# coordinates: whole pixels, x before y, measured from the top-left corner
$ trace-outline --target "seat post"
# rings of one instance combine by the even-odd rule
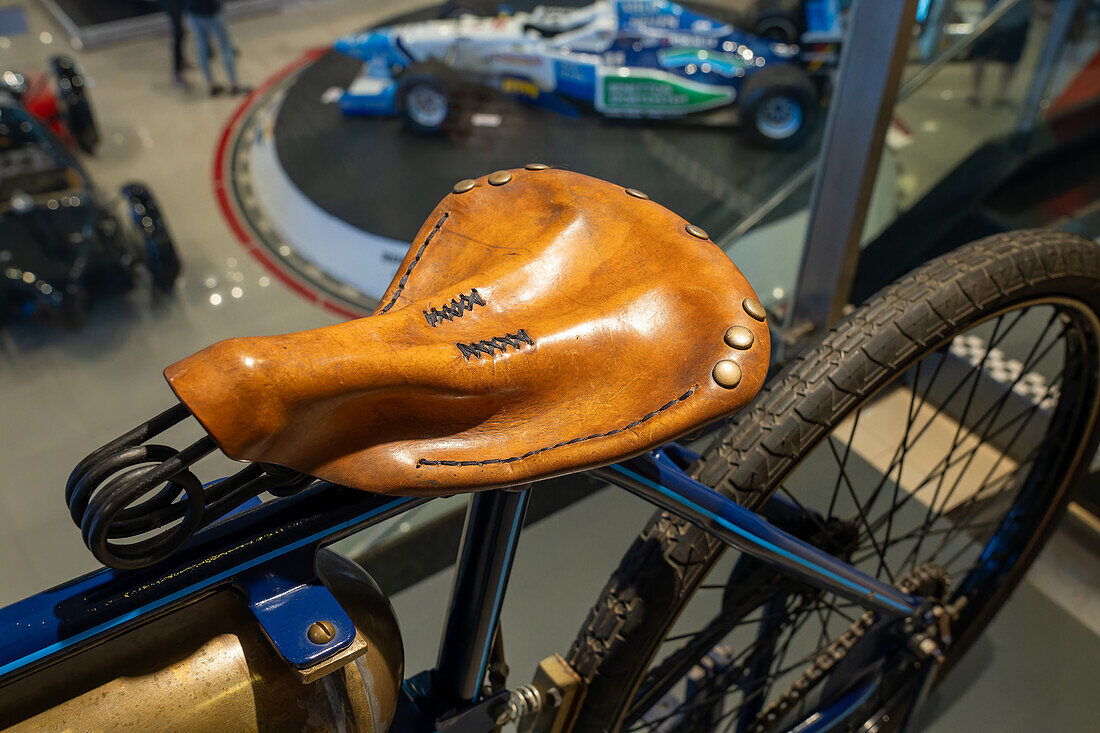
[[[433,684],[446,697],[460,703],[476,701],[480,694],[519,536],[528,503],[530,484],[516,489],[484,491],[473,495],[467,514],[446,624],[444,629]]]

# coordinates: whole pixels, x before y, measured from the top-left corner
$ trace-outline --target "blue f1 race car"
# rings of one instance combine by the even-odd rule
[[[673,118],[738,104],[744,134],[754,143],[776,148],[791,148],[803,140],[819,103],[819,90],[799,59],[799,46],[758,37],[665,0],[601,0],[581,8],[538,7],[534,11],[488,17],[459,12],[456,17],[386,27],[338,39],[335,50],[365,62],[360,73],[336,101],[344,114],[362,116],[402,115],[414,131],[435,132],[458,122],[458,106],[473,86],[559,106],[563,97],[613,118]]]

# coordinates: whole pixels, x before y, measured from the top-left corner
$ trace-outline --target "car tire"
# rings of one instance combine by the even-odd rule
[[[181,267],[177,251],[158,204],[145,184],[134,182],[122,186],[121,193],[127,204],[138,238],[142,241],[144,250],[144,265],[150,274],[154,287],[161,292],[171,292],[180,273]]]
[[[97,123],[90,102],[85,78],[81,68],[71,57],[61,55],[53,57],[50,62],[50,68],[56,83],[65,123],[81,150],[90,155],[94,154],[100,139]]]
[[[458,95],[459,79],[451,69],[438,62],[415,63],[406,68],[397,79],[396,101],[398,110],[410,130],[424,134],[438,133],[451,126],[457,117],[455,108]]]
[[[789,65],[772,65],[750,75],[742,85],[739,103],[742,131],[748,141],[756,146],[780,150],[794,149],[803,142],[816,116],[819,101],[817,91],[808,74],[800,68]]]
[[[481,17],[492,17],[498,15],[500,11],[498,4],[493,0],[448,0],[440,6],[438,18],[443,19],[454,19],[466,15]]]

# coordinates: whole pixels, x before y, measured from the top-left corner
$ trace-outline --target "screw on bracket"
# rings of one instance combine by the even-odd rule
[[[335,628],[330,622],[322,620],[312,623],[307,632],[307,637],[312,643],[320,645],[329,643],[335,637]]]

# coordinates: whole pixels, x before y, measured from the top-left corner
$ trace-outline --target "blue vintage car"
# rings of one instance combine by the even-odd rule
[[[346,115],[403,115],[413,130],[434,131],[459,123],[459,102],[472,86],[559,105],[563,98],[609,117],[638,118],[680,117],[738,104],[744,134],[754,143],[779,148],[793,147],[803,139],[819,104],[819,89],[800,61],[800,47],[759,37],[666,0],[602,0],[581,8],[538,7],[534,11],[486,17],[464,12],[453,18],[395,25],[341,38],[334,44],[337,51],[365,62],[360,73],[336,101]]]

